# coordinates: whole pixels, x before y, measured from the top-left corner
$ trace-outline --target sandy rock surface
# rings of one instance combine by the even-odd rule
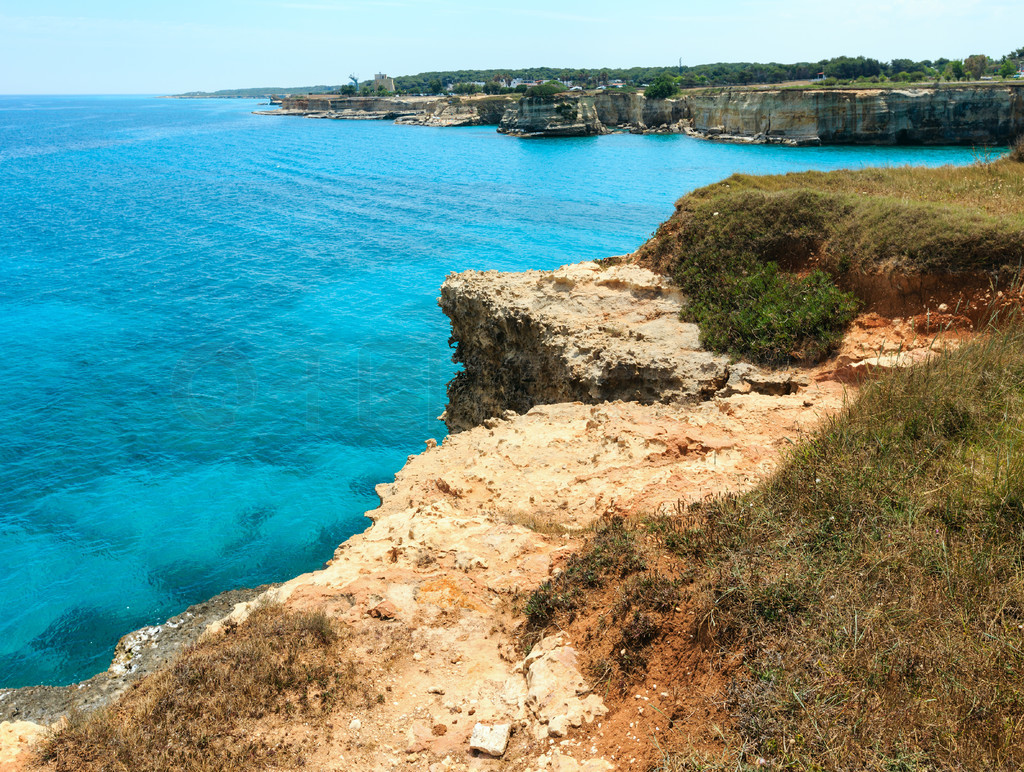
[[[25,763],[30,753],[31,747],[45,735],[48,729],[33,722],[22,721],[8,722],[0,722],[0,772],[19,772],[25,768]]]
[[[607,515],[672,510],[682,501],[752,485],[777,464],[781,449],[843,402],[844,385],[826,380],[789,395],[739,394],[695,405],[645,405],[626,403],[543,405],[451,436],[411,458],[392,483],[378,486],[382,506],[368,513],[375,524],[341,546],[327,568],[297,578],[267,593],[265,598],[303,609],[324,609],[356,631],[357,648],[371,660],[387,649],[391,667],[375,675],[386,701],[369,711],[339,714],[333,724],[344,728],[310,760],[312,769],[392,769],[399,762],[409,769],[606,769],[586,741],[587,732],[596,731],[606,710],[599,695],[591,694],[570,641],[548,637],[525,657],[517,645],[515,604],[549,576],[555,563],[578,544],[572,534]],[[511,727],[507,751],[499,757],[470,749],[476,725]],[[231,615],[237,622],[245,617],[252,604],[240,604]]]

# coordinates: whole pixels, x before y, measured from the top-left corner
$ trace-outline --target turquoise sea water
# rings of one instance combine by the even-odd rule
[[[492,127],[440,130],[367,122],[338,122],[252,116],[256,101],[183,101],[136,97],[0,97],[0,686],[73,682],[105,668],[118,637],[226,589],[285,579],[320,566],[343,539],[369,524],[361,514],[376,505],[373,485],[390,480],[408,456],[443,434],[444,383],[452,376],[447,322],[434,303],[446,272],[470,268],[539,269],[634,250],[668,215],[677,196],[736,171],[764,173],[883,164],[971,163],[973,151],[955,148],[786,148],[718,145],[676,136],[616,136],[526,142],[497,135]]]

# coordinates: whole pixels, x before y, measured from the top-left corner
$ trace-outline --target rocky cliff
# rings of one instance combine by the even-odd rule
[[[672,99],[646,99],[643,94],[614,91],[516,99],[514,95],[491,97],[348,97],[325,95],[283,99],[280,110],[259,112],[266,115],[297,115],[320,118],[394,120],[400,123],[433,126],[497,125],[500,132],[519,137],[591,136],[612,131],[687,133],[697,137],[730,141],[806,145],[833,144],[1004,144],[1024,133],[1024,84],[994,84],[956,87],[888,89],[729,89],[686,92]]]
[[[599,118],[592,99],[575,94],[562,94],[551,97],[524,97],[504,114],[498,128],[498,132],[520,137],[549,137],[588,136],[606,133],[606,128]]]
[[[422,114],[438,102],[438,98],[406,97],[357,97],[333,95],[328,94],[283,98],[279,110],[257,111],[261,115],[293,115],[315,118],[327,118],[353,120],[393,120],[405,116]]]
[[[465,367],[449,384],[445,421],[451,432],[462,431],[509,410],[522,414],[535,405],[565,402],[598,403],[614,399],[644,404],[699,401],[741,390],[785,394],[798,389],[792,375],[786,373],[764,374],[748,365],[732,366],[727,358],[700,349],[697,326],[678,320],[683,297],[666,278],[632,265],[604,267],[590,262],[547,271],[530,271],[516,274],[469,271],[449,276],[443,284],[439,303],[452,322],[453,360]]]
[[[480,125],[498,125],[508,109],[516,101],[510,96],[490,96],[464,98],[456,97],[439,99],[421,113],[400,118],[395,123],[441,127],[473,126]]]
[[[800,144],[992,144],[1009,142],[1024,131],[1024,85],[1003,85],[900,89],[879,89],[725,90],[719,93],[703,93],[684,97],[691,129],[696,135],[712,138]]]
[[[498,125],[510,104],[514,104],[515,98],[507,96],[434,97],[358,97],[334,95],[310,95],[299,97],[290,97],[280,100],[280,110],[257,111],[257,114],[348,120],[391,120],[401,124],[447,127],[479,125]]]

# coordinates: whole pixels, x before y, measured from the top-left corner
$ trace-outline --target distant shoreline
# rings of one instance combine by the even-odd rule
[[[793,147],[846,144],[861,145],[1006,145],[1024,133],[1024,81],[977,84],[904,87],[827,88],[790,86],[783,88],[752,87],[691,89],[668,98],[648,99],[643,92],[609,89],[531,97],[517,95],[426,97],[364,97],[318,94],[282,98],[279,110],[256,111],[262,115],[345,120],[390,120],[401,124],[443,127],[494,125],[500,133],[526,138],[591,136],[619,132],[684,134],[704,139],[741,143],[776,144]]]

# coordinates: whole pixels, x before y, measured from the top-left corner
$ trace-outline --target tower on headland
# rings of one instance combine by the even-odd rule
[[[394,91],[395,89],[394,79],[387,76],[387,74],[379,73],[374,75],[374,83],[373,88],[375,92],[381,88],[383,88],[388,91]]]

